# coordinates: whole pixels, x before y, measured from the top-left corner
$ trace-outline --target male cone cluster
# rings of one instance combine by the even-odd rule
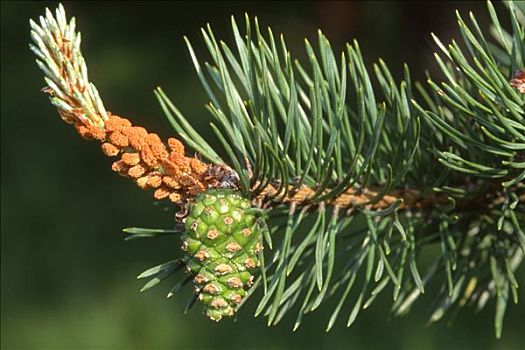
[[[251,208],[250,202],[234,190],[224,189],[210,189],[198,195],[195,199],[185,220],[185,232],[182,237],[183,242],[182,249],[188,256],[188,272],[194,276],[194,282],[195,290],[204,306],[204,313],[212,320],[219,321],[226,316],[233,316],[236,308],[246,295],[248,289],[253,283],[254,273],[260,264],[257,254],[263,249],[261,231],[256,221],[256,217]]]

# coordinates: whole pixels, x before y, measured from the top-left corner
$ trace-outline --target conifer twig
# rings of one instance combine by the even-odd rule
[[[149,133],[143,128],[131,125],[130,121],[107,112],[95,86],[88,78],[88,70],[80,48],[81,34],[76,31],[76,24],[74,16],[67,24],[65,11],[60,3],[54,17],[50,10],[46,8],[46,15],[39,18],[40,25],[30,19],[31,35],[34,43],[29,46],[37,57],[36,63],[44,73],[47,87],[42,90],[50,95],[50,100],[57,108],[60,115],[66,122],[73,124],[83,138],[101,140],[103,153],[111,157],[120,156],[119,160],[113,163],[112,169],[121,175],[134,179],[138,186],[144,189],[150,188],[155,189],[154,196],[157,199],[169,198],[172,202],[180,202],[210,187],[239,187],[238,178],[234,171],[225,165],[206,164],[195,157],[186,157],[184,145],[175,138],[168,139],[169,151],[156,134]],[[378,197],[381,189],[365,188],[351,188],[325,203],[342,207],[368,207],[375,210],[385,209],[399,201],[398,209],[413,208],[424,208],[437,204],[446,204],[447,197],[433,194],[423,196],[422,192],[416,189],[398,190]],[[286,196],[280,196],[280,202],[307,205],[317,190],[303,184],[298,190],[290,186]],[[278,193],[277,187],[269,184],[257,195],[259,199],[269,198],[275,200]],[[518,90],[523,91],[523,71],[518,71],[511,82]]]
[[[51,103],[56,106],[60,115],[66,122],[73,124],[82,137],[101,141],[103,153],[111,157],[120,156],[119,160],[113,163],[112,169],[119,174],[133,179],[139,187],[155,189],[153,196],[157,199],[169,198],[173,202],[180,203],[209,187],[232,186],[232,181],[227,181],[232,175],[228,167],[206,164],[195,157],[186,157],[184,145],[175,138],[168,139],[169,150],[155,133],[150,133],[144,128],[132,125],[130,121],[106,111],[95,85],[89,81],[86,64],[80,49],[81,36],[75,29],[75,17],[67,23],[65,11],[61,3],[56,10],[56,18],[48,8],[45,16],[40,16],[40,25],[30,20],[31,36],[34,43],[29,46],[37,57],[36,63],[44,73],[47,87],[42,90],[50,95]]]
[[[447,46],[434,36],[443,56],[435,55],[446,81],[428,80],[429,91],[420,83],[413,84],[407,65],[401,82],[395,81],[386,64],[380,60],[370,75],[357,42],[348,45],[338,60],[325,36],[319,31],[319,54],[305,41],[310,67],[293,60],[282,36],[278,43],[269,28],[267,40],[257,24],[246,18],[246,36],[242,35],[232,18],[235,48],[215,38],[210,26],[202,32],[212,60],[201,65],[187,40],[194,67],[211,101],[207,107],[213,116],[212,127],[229,161],[223,160],[159,88],[154,92],[178,136],[165,143],[155,134],[107,111],[94,85],[89,82],[74,18],[68,24],[61,4],[54,18],[48,9],[38,24],[31,21],[32,46],[48,86],[44,89],[66,123],[73,124],[82,137],[100,141],[105,155],[120,158],[111,166],[115,172],[134,180],[139,187],[154,189],[154,197],[184,204],[208,188],[235,188],[265,211],[252,207],[258,214],[265,241],[273,254],[265,265],[264,254],[260,254],[261,276],[252,289],[262,284],[265,291],[255,313],[267,315],[270,324],[275,324],[302,299],[296,327],[306,313],[314,310],[329,298],[338,295],[340,299],[326,329],[331,329],[347,299],[355,300],[346,325],[352,325],[361,309],[367,308],[387,285],[393,286],[393,313],[403,315],[436,278],[441,278],[441,287],[434,289],[437,299],[430,321],[440,320],[450,308],[475,304],[480,310],[492,296],[496,299],[495,330],[499,338],[509,294],[517,304],[518,284],[515,274],[525,251],[525,184],[524,67],[525,47],[525,7],[506,2],[512,23],[512,33],[507,33],[501,26],[491,3],[487,3],[499,48],[487,41],[471,13],[469,26],[458,12],[458,23],[466,49],[454,42]],[[175,230],[128,228],[129,239],[179,234],[181,226]],[[427,268],[418,259],[425,247],[437,243],[442,250]],[[187,156],[182,141],[209,161]],[[363,276],[356,300],[350,294],[358,275]],[[180,225],[189,210],[182,210],[177,216]],[[163,269],[146,270],[148,276]],[[266,222],[284,216],[288,219]],[[374,76],[379,87],[371,83]]]

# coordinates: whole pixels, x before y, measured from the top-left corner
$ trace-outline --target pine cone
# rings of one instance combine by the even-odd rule
[[[263,249],[261,231],[256,222],[255,214],[250,210],[251,204],[236,191],[223,189],[212,189],[204,192],[197,196],[185,221],[186,230],[182,237],[183,243],[182,248],[189,257],[188,266],[188,272],[194,276],[195,289],[204,305],[204,312],[212,320],[219,321],[225,316],[233,316],[236,307],[244,298],[248,289],[253,283],[254,273],[260,264],[257,253]]]

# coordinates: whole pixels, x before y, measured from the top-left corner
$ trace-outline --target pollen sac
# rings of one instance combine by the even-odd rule
[[[188,257],[187,270],[193,277],[195,290],[204,306],[204,313],[211,319],[218,322],[223,318],[233,316],[236,308],[246,296],[248,290],[253,283],[255,273],[260,266],[260,262],[257,254],[262,250],[262,235],[256,217],[249,201],[236,191],[225,189],[210,189],[198,195],[191,207],[185,221],[185,232],[182,236],[182,250]]]

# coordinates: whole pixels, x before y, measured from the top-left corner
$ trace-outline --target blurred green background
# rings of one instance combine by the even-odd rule
[[[202,349],[211,348],[256,349],[518,349],[525,344],[523,329],[524,303],[512,305],[507,314],[503,338],[497,342],[493,334],[493,305],[477,315],[467,309],[457,316],[453,325],[442,323],[427,327],[429,300],[418,303],[409,317],[390,319],[388,293],[361,316],[351,329],[345,329],[342,318],[331,334],[323,332],[331,310],[324,309],[307,317],[298,332],[290,332],[295,314],[276,327],[268,328],[263,318],[253,319],[253,303],[243,310],[236,322],[211,323],[200,314],[198,306],[187,315],[182,314],[191,288],[169,300],[165,298],[170,283],[165,283],[144,294],[137,293],[142,284],[133,277],[146,268],[168,260],[178,251],[179,243],[175,238],[124,243],[121,228],[128,226],[170,227],[174,214],[162,211],[152,203],[152,197],[110,171],[110,160],[103,157],[97,145],[80,139],[70,126],[61,121],[42,93],[43,79],[28,48],[29,34],[28,20],[43,13],[45,6],[55,7],[57,3],[37,2],[1,2],[1,347],[7,349],[117,349],[140,348]],[[285,32],[290,49],[300,57],[304,54],[301,42],[305,36],[315,42],[316,28],[322,28],[337,50],[347,41],[358,38],[366,60],[371,63],[382,56],[399,77],[403,62],[409,62],[415,77],[422,78],[424,69],[435,70],[431,53],[435,50],[429,38],[430,30],[447,39],[455,30],[454,9],[473,10],[485,24],[486,14],[483,2],[170,2],[64,2],[67,13],[77,17],[77,26],[83,33],[83,51],[88,63],[91,78],[96,84],[108,109],[166,137],[172,132],[152,94],[154,86],[161,85],[198,129],[206,130],[209,118],[203,106],[206,101],[181,38],[187,34],[199,53],[204,53],[199,28],[210,21],[217,36],[232,41],[229,26],[231,13],[241,21],[243,14],[257,15],[263,26],[271,25],[275,33]]]

